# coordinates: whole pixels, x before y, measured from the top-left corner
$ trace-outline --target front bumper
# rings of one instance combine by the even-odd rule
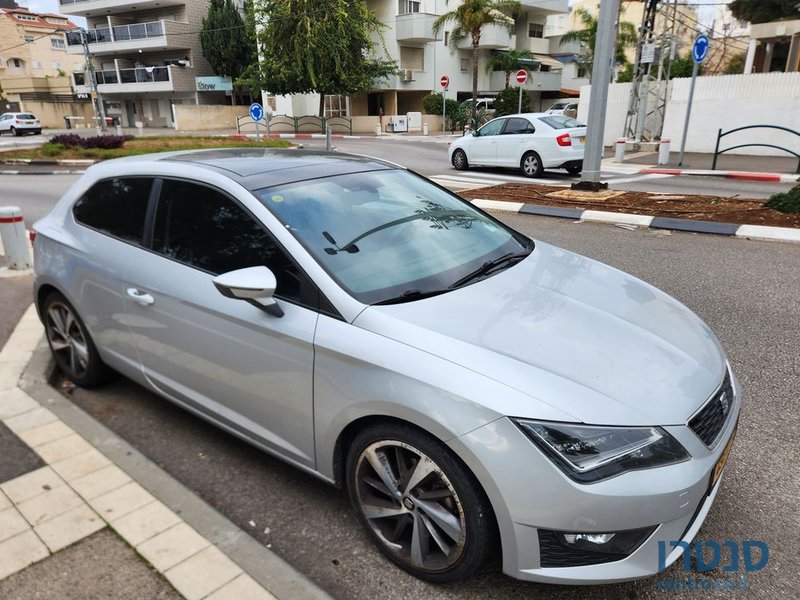
[[[560,584],[594,584],[620,582],[655,575],[659,570],[659,541],[664,541],[669,551],[665,565],[670,565],[682,555],[680,547],[673,550],[670,542],[692,540],[703,523],[718,492],[721,479],[710,489],[711,474],[735,431],[741,407],[741,393],[738,382],[734,382],[734,403],[721,435],[713,448],[709,449],[687,426],[663,427],[686,448],[692,458],[679,464],[631,472],[593,484],[578,484],[559,471],[509,419],[503,418],[449,443],[465,459],[483,485],[495,510],[502,542],[504,573],[519,579]],[[641,545],[625,558],[611,562],[580,566],[542,567],[539,529],[572,532],[608,533],[654,526],[655,530]]]

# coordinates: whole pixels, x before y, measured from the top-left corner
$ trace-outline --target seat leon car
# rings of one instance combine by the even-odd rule
[[[543,113],[530,113],[495,118],[475,131],[456,140],[449,146],[449,160],[457,170],[465,170],[472,166],[517,168],[527,177],[541,177],[545,169],[564,169],[574,176],[582,171],[586,136],[586,126],[571,118],[563,115],[550,115]]]
[[[371,158],[294,150],[226,149],[160,154],[113,160],[91,167],[35,227],[35,301],[57,364],[77,385],[95,386],[114,370],[248,442],[329,483],[346,488],[358,519],[380,550],[400,567],[427,581],[446,582],[472,575],[488,560],[501,560],[504,573],[525,580],[565,583],[615,582],[648,576],[659,571],[659,542],[692,540],[715,499],[740,412],[741,390],[712,331],[686,307],[654,287],[608,266],[524,236],[451,193],[401,167]],[[681,555],[680,545],[661,561],[668,565]]]
[[[26,133],[40,134],[42,130],[42,125],[36,116],[30,113],[9,112],[0,115],[0,134],[5,133],[9,133],[16,136],[20,136]]]

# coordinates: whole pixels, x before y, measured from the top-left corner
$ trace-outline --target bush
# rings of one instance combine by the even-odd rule
[[[773,195],[769,199],[764,205],[765,208],[770,208],[785,213],[791,213],[800,214],[800,185],[797,185],[787,192]]]
[[[512,114],[517,114],[519,105],[519,87],[508,87],[499,92],[495,99],[494,108],[496,117]],[[522,100],[522,113],[530,111],[529,103],[530,101],[529,94],[523,91]]]
[[[62,144],[49,142],[42,145],[42,154],[49,157],[54,157],[59,155],[66,147]]]
[[[133,139],[133,136],[128,135],[122,136],[106,135],[87,137],[82,137],[76,134],[62,134],[54,136],[49,140],[48,144],[54,144],[69,148],[100,149],[113,149],[122,148],[124,142]]]
[[[424,97],[422,101],[423,107],[425,114],[438,115],[442,115],[442,94],[440,93],[429,95]],[[445,111],[447,116],[451,118],[458,113],[459,104],[456,100],[450,99],[445,100]]]

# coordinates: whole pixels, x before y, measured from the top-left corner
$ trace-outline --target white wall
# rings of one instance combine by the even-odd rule
[[[714,151],[718,129],[728,130],[749,125],[777,125],[800,131],[800,73],[766,73],[758,74],[698,77],[685,151],[710,153]],[[680,146],[691,78],[673,79],[662,137],[671,139],[675,148]],[[604,145],[612,145],[623,133],[631,83],[610,85],[604,140]],[[789,148],[800,153],[800,137],[774,130],[756,129],[737,133],[723,138],[721,148],[747,143],[768,143]],[[778,150],[752,147],[731,152],[738,154],[777,156],[791,156]],[[582,87],[578,118],[585,121],[588,114],[591,86]]]

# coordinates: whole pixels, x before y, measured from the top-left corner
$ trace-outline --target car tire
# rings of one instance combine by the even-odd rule
[[[528,152],[523,155],[520,163],[520,167],[523,173],[526,177],[535,178],[541,177],[544,170],[540,156],[535,152]]]
[[[418,578],[435,583],[443,583],[462,580],[478,572],[495,546],[495,521],[489,502],[473,475],[446,447],[429,435],[411,426],[385,423],[370,427],[357,435],[348,451],[345,477],[350,498],[359,520],[380,550],[388,559]]]
[[[454,151],[452,158],[452,164],[456,170],[466,170],[469,168],[469,164],[467,156],[465,152],[460,149]]]
[[[22,134],[17,129],[12,126],[10,129],[10,133],[15,136],[19,136]]]
[[[83,322],[73,307],[61,293],[53,292],[45,299],[41,312],[44,322],[47,339],[55,360],[62,373],[77,385],[88,388],[97,386],[107,381],[112,374],[111,369],[103,363],[95,345]]]
[[[41,129],[34,131],[34,135],[40,135],[41,133]]]
[[[577,175],[581,173],[582,169],[582,164],[578,165],[572,165],[565,167],[565,170],[571,175]]]

